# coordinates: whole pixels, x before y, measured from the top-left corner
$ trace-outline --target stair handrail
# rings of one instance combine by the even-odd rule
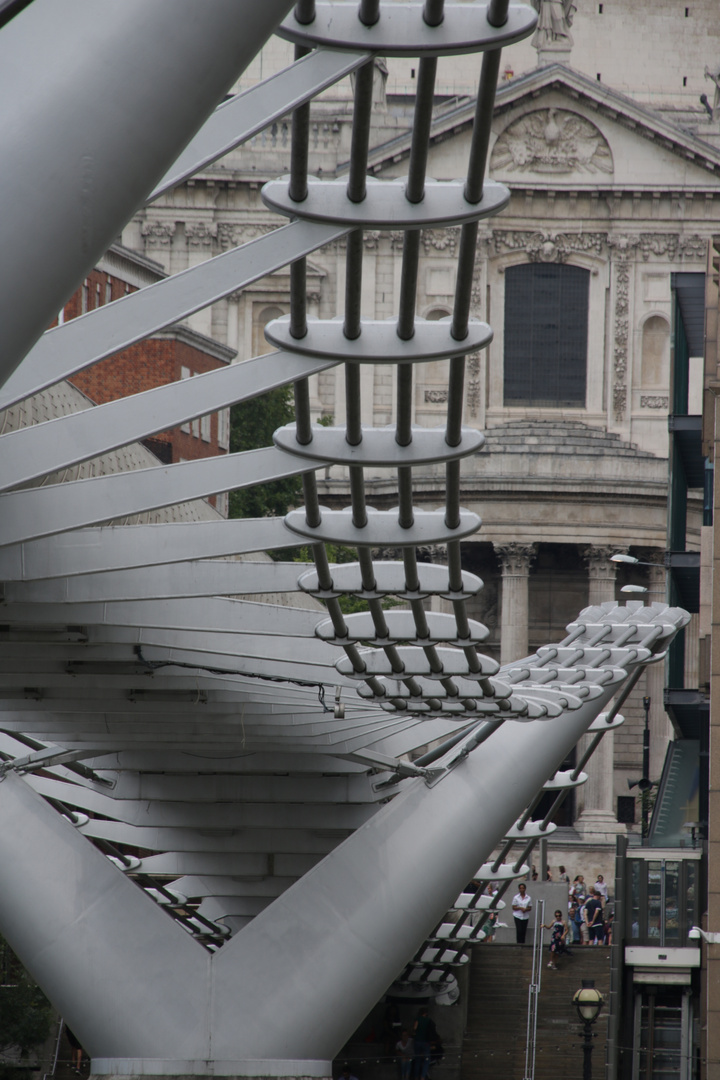
[[[528,989],[528,1011],[526,1041],[525,1066],[523,1080],[534,1080],[535,1074],[536,1041],[537,1033],[537,1019],[542,976],[542,942],[545,913],[545,900],[537,900],[535,907],[535,922],[533,936],[531,977]]]

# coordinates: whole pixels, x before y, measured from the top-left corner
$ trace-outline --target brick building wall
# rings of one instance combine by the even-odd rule
[[[235,351],[185,326],[179,325],[168,329],[111,356],[74,375],[71,382],[94,403],[101,404],[222,367],[233,360]],[[90,273],[65,306],[55,323],[68,321],[101,307],[165,276],[161,267],[116,245],[107,256],[108,266],[101,265]],[[144,441],[145,445],[163,462],[168,464],[227,453],[229,448],[229,408],[154,435]],[[209,502],[223,512],[227,513],[227,496],[210,497]]]

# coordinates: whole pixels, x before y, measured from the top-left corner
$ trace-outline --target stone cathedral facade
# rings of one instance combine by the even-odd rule
[[[463,463],[463,505],[482,515],[483,527],[464,547],[465,565],[486,581],[472,613],[492,629],[488,648],[504,661],[517,658],[556,635],[584,604],[611,599],[624,582],[645,584],[651,598],[664,598],[664,568],[617,569],[608,557],[619,550],[659,563],[666,546],[668,423],[673,336],[673,285],[680,275],[705,273],[709,240],[720,217],[720,93],[712,80],[720,68],[720,36],[714,0],[703,0],[690,9],[668,0],[564,4],[547,4],[534,40],[503,53],[489,172],[513,190],[508,210],[480,226],[473,287],[473,314],[491,323],[495,337],[488,349],[470,358],[466,379],[465,422],[486,432],[486,449]],[[123,234],[123,243],[175,272],[278,227],[259,196],[264,181],[288,170],[290,150],[290,116],[142,211]],[[652,779],[659,778],[671,729],[662,706],[663,670],[656,665],[640,683],[624,712],[629,720],[621,731],[604,739],[601,754],[553,844],[551,862],[610,874],[614,834],[633,826],[633,795],[627,783],[639,777],[644,695],[651,696]],[[289,310],[289,273],[287,268],[192,317],[191,328],[236,350],[239,361],[268,351],[263,325]],[[402,177],[407,170],[416,72],[410,60],[377,61],[370,170],[378,178]],[[441,179],[462,175],[470,138],[478,71],[461,59],[440,64],[428,175]],[[352,86],[349,80],[325,92],[313,110],[310,169],[318,174],[342,177],[348,168]],[[452,312],[457,230],[423,232],[417,314],[427,319],[441,319]],[[362,290],[365,315],[378,319],[391,315],[400,282],[402,234],[366,232]],[[342,306],[345,262],[342,240],[308,258],[309,314],[331,319]],[[416,367],[414,422],[425,427],[444,423],[448,361],[436,361]],[[393,422],[395,389],[390,373],[381,366],[362,368],[364,416],[375,425]],[[311,377],[313,417],[345,419],[343,369]],[[265,50],[240,89],[292,60],[288,46],[278,40]],[[333,467],[320,478],[321,501],[338,507],[349,503],[347,475]],[[418,497],[434,508],[444,500],[442,469],[416,469]],[[398,500],[391,476],[368,470],[368,504],[388,508]],[[700,412],[701,363],[691,360],[689,413]],[[699,545],[700,501],[690,509],[689,537]],[[687,650],[686,685],[697,685],[697,657]]]

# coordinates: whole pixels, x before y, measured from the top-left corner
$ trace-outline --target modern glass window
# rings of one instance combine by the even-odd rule
[[[533,263],[508,268],[505,273],[504,376],[504,405],[519,405],[581,408],[585,406],[588,331],[589,271],[579,267],[558,264]]]
[[[696,883],[698,861],[680,857],[676,859],[632,857],[628,856],[627,913],[629,924],[626,928],[628,944],[667,947],[692,944],[687,941],[688,930],[698,922]]]

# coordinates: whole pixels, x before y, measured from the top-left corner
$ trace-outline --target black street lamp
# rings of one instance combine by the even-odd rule
[[[583,1080],[592,1080],[592,1042],[593,1036],[592,1026],[597,1020],[604,1002],[602,994],[595,987],[593,980],[583,980],[582,988],[575,993],[573,1000],[580,1020],[583,1025]]]

